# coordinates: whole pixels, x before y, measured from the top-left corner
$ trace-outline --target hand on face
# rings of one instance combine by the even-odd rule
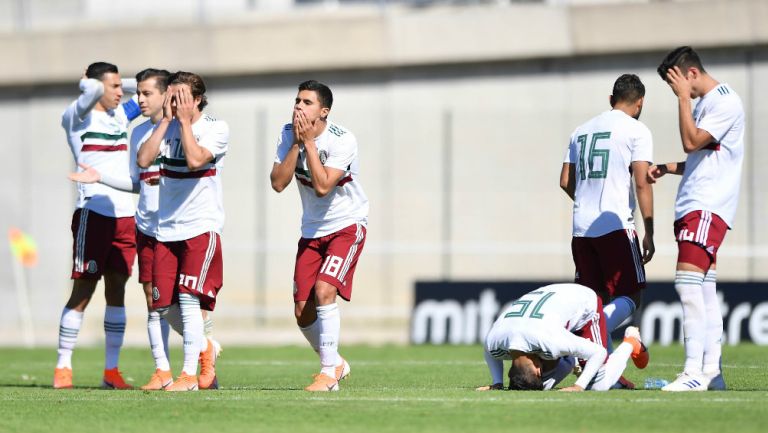
[[[682,97],[680,96],[690,97],[692,84],[690,79],[682,72],[678,66],[669,69],[667,73],[667,82],[677,97]]]
[[[180,85],[175,88],[176,92],[175,97],[176,104],[175,117],[181,121],[189,121],[191,122],[195,114],[195,100],[188,86],[184,85]]]
[[[163,105],[163,120],[168,121],[172,120],[176,113],[176,102],[175,98],[176,90],[174,86],[169,86],[165,94]]]
[[[303,111],[295,109],[293,119],[294,136],[297,143],[307,144],[306,142],[314,140],[315,136],[314,131],[314,122],[309,120]]]

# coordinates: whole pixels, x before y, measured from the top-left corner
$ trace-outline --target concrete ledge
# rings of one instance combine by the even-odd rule
[[[768,11],[768,2],[756,0],[715,0],[709,1],[573,6],[521,5],[429,8],[424,10],[393,7],[385,10],[364,8],[335,11],[306,11],[267,15],[246,15],[202,25],[190,22],[170,25],[156,21],[139,28],[119,27],[110,29],[103,23],[92,23],[86,27],[46,32],[16,33],[0,36],[0,51],[6,55],[0,73],[0,86],[74,82],[87,64],[95,60],[107,60],[117,63],[124,72],[132,73],[149,65],[191,70],[207,75],[255,75],[288,72],[388,68],[418,65],[469,63],[664,50],[684,43],[700,47],[748,46],[768,43]]]

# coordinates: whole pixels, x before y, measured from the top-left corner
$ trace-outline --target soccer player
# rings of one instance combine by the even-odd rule
[[[160,157],[160,169],[157,241],[154,252],[152,305],[184,338],[184,361],[182,371],[177,380],[164,389],[168,391],[186,391],[218,388],[218,383],[214,368],[216,352],[214,345],[204,334],[203,316],[199,313],[201,308],[210,311],[214,310],[217,295],[223,284],[222,250],[220,237],[224,220],[221,184],[222,160],[228,149],[229,129],[227,124],[201,112],[207,104],[205,83],[200,76],[192,73],[180,71],[170,76],[163,106],[163,114],[151,134],[138,151],[137,164],[146,170]],[[198,357],[200,361],[200,378],[197,377]]]
[[[337,294],[347,301],[351,299],[354,272],[365,241],[368,210],[368,202],[358,178],[359,163],[357,142],[351,131],[327,119],[333,102],[332,91],[324,84],[312,80],[300,83],[293,107],[293,122],[285,125],[278,141],[276,157],[270,177],[273,190],[282,193],[295,175],[303,207],[302,236],[299,242],[294,274],[294,290],[295,316],[300,329],[320,358],[321,372],[315,375],[313,383],[306,387],[306,391],[337,391],[341,380],[350,373],[350,365],[338,353],[340,326],[339,310],[336,301]]]
[[[717,253],[728,229],[732,228],[738,200],[744,147],[745,116],[741,99],[728,84],[718,82],[704,70],[699,56],[691,47],[683,46],[670,52],[658,68],[658,73],[668,84],[678,99],[679,127],[683,150],[688,156],[684,162],[651,165],[648,172],[649,181],[654,182],[668,173],[682,175],[676,200],[674,230],[678,248],[675,285],[683,307],[683,330],[686,356],[684,370],[674,381],[661,389],[665,391],[703,391],[708,389],[725,390],[725,384],[721,372],[721,342],[723,326],[719,300],[716,294],[716,267]],[[692,112],[691,98],[700,98]]]
[[[651,260],[654,253],[653,192],[646,175],[652,159],[653,147],[651,132],[639,119],[643,107],[645,88],[638,76],[625,73],[616,79],[609,101],[612,109],[599,114],[577,128],[571,136],[560,175],[560,185],[574,202],[572,252],[576,270],[575,282],[590,287],[604,300],[608,334],[608,348],[611,352],[610,334],[640,306],[645,280],[644,264]],[[644,223],[643,251],[642,256],[634,224],[635,191]]]
[[[485,359],[492,377],[492,385],[478,388],[478,390],[503,389],[503,360],[511,360],[509,390],[550,390],[572,371],[575,357],[586,361],[581,374],[573,386],[561,389],[561,391],[608,390],[619,378],[626,367],[627,362],[631,357],[637,368],[646,368],[648,361],[648,354],[640,339],[639,330],[635,327],[628,327],[623,341],[607,359],[605,318],[601,299],[591,289],[581,285],[571,283],[548,285],[525,294],[504,311],[494,323],[485,340]]]
[[[73,245],[72,293],[62,312],[59,331],[58,359],[54,374],[53,388],[73,388],[71,357],[82,322],[84,311],[90,301],[99,280],[104,276],[106,305],[104,320],[106,340],[105,367],[102,384],[104,388],[127,389],[133,388],[124,381],[118,367],[120,349],[123,342],[126,320],[124,301],[125,282],[130,275],[136,253],[135,236],[134,205],[130,194],[101,184],[79,184],[76,206],[72,221]],[[76,164],[86,164],[121,177],[128,177],[128,163],[127,128],[130,121],[139,115],[138,105],[133,99],[121,104],[124,90],[135,94],[136,84],[132,79],[121,80],[117,67],[111,63],[97,62],[88,66],[80,83],[81,95],[67,107],[62,116],[62,124]]]

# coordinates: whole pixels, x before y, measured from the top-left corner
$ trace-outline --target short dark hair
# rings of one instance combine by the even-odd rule
[[[155,82],[158,89],[163,93],[166,91],[168,83],[168,79],[171,75],[169,71],[165,70],[150,68],[148,68],[138,72],[135,77],[138,84],[149,79],[155,78]]]
[[[544,389],[541,377],[536,375],[532,369],[524,369],[516,368],[514,362],[508,371],[509,381],[509,390],[530,391],[540,391]]]
[[[190,72],[178,71],[169,76],[167,85],[180,84],[186,84],[190,86],[193,98],[200,96],[202,101],[198,104],[198,108],[201,112],[207,104],[207,97],[205,96],[206,88],[204,81],[199,75]]]
[[[701,62],[699,55],[694,49],[689,46],[681,46],[669,52],[657,69],[658,74],[665,82],[666,80],[667,71],[677,65],[683,72],[690,67],[695,67],[702,72],[706,72]]]
[[[86,70],[86,77],[93,79],[101,80],[103,76],[108,73],[119,73],[117,66],[113,64],[105,62],[95,62],[90,64]]]
[[[321,106],[326,108],[331,109],[333,102],[333,94],[328,86],[315,80],[309,80],[299,84],[298,89],[300,91],[307,90],[311,91],[315,91],[318,97],[319,102]]]
[[[615,105],[617,102],[624,101],[632,103],[645,96],[645,86],[637,75],[633,74],[623,74],[614,82],[611,101]]]

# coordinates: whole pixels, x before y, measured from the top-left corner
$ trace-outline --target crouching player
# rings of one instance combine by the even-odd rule
[[[140,167],[148,169],[159,156],[160,160],[160,172],[157,241],[154,252],[152,300],[154,308],[184,337],[184,360],[182,374],[165,390],[172,391],[185,391],[218,387],[214,367],[216,350],[212,341],[204,337],[204,324],[199,309],[211,311],[215,308],[216,297],[223,283],[223,267],[220,237],[224,219],[221,189],[221,162],[228,149],[229,130],[227,124],[201,112],[207,104],[204,81],[198,75],[186,72],[178,72],[169,76],[162,117],[150,136],[138,151],[137,162]],[[197,376],[198,356],[200,361],[200,374],[199,381]]]
[[[628,327],[623,342],[607,358],[605,317],[601,300],[590,288],[576,284],[555,284],[539,288],[524,295],[503,312],[493,325],[486,338],[485,347],[485,359],[492,377],[492,385],[478,388],[478,390],[503,389],[503,360],[511,360],[509,390],[550,390],[567,376],[574,368],[574,357],[584,360],[583,371],[573,386],[561,389],[561,391],[608,390],[616,383],[626,367],[627,362],[631,357],[637,368],[645,368],[649,359],[648,353],[641,341],[638,327]]]

